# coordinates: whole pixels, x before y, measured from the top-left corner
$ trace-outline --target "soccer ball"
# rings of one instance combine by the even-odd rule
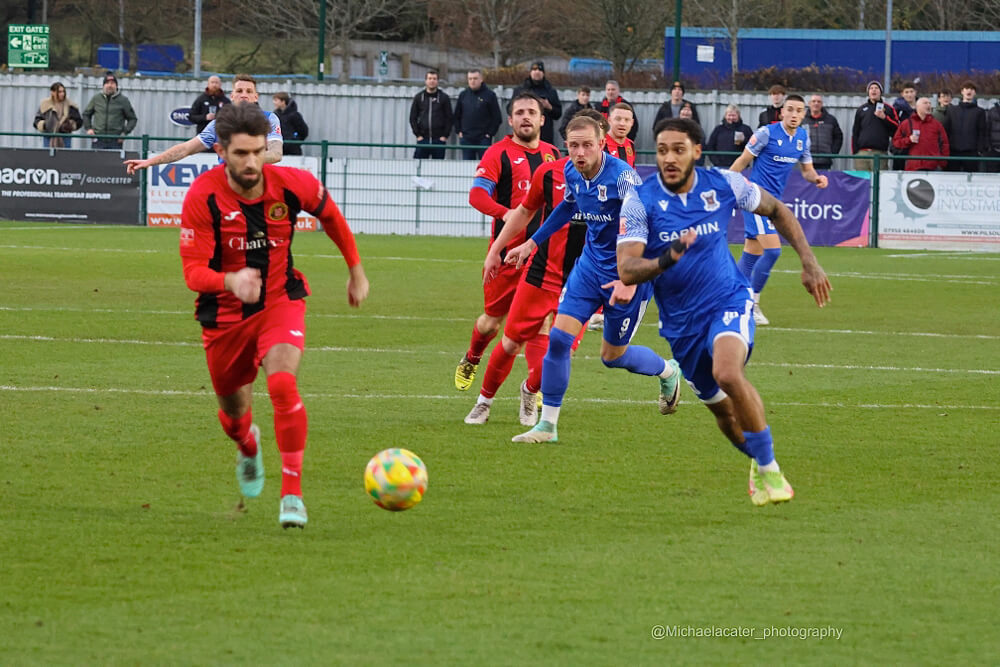
[[[390,511],[401,511],[411,508],[422,500],[428,481],[426,467],[419,457],[409,450],[398,448],[391,448],[378,453],[369,461],[364,474],[365,491],[374,501],[376,505]]]

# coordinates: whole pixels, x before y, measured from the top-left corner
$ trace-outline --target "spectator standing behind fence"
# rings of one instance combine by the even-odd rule
[[[188,116],[190,121],[196,125],[197,133],[201,133],[210,121],[214,120],[219,109],[223,106],[231,103],[229,99],[222,91],[220,77],[213,75],[208,78],[204,92],[199,95],[192,104]]]
[[[852,133],[852,153],[856,156],[886,155],[891,140],[899,124],[895,111],[890,105],[886,104],[882,96],[883,89],[878,81],[870,81],[867,87],[868,99],[856,111]],[[872,170],[874,161],[866,159],[855,159],[856,170]],[[882,167],[888,167],[883,162]]]
[[[950,151],[947,134],[943,126],[932,116],[932,107],[930,99],[925,97],[916,101],[916,111],[905,120],[901,122],[893,138],[893,146],[898,149],[908,149],[908,156],[948,156]],[[940,160],[919,160],[912,158],[905,161],[905,171],[937,171],[945,168],[947,163]]]
[[[559,127],[559,133],[565,143],[566,137],[566,127],[571,119],[580,111],[584,109],[595,109],[595,105],[591,104],[590,100],[591,94],[591,89],[586,86],[580,86],[577,90],[576,99],[568,104],[564,110]]]
[[[733,155],[710,155],[712,164],[717,167],[729,168],[744,148],[748,139],[753,135],[753,130],[743,122],[738,107],[734,104],[728,104],[726,109],[723,121],[714,128],[705,146],[707,151],[727,151],[737,153]]]
[[[65,87],[59,82],[55,82],[50,87],[50,96],[42,100],[34,120],[34,125],[37,130],[48,135],[57,133],[68,135],[73,133],[84,124],[78,106],[67,98]],[[71,138],[67,136],[44,136],[43,141],[43,147],[64,148],[71,148]]]
[[[690,104],[692,109],[693,121],[700,123],[698,113],[695,105],[683,98],[686,91],[684,85],[679,81],[673,81],[670,93],[670,98],[661,105],[658,110],[653,125],[654,129],[661,119],[679,117],[680,110],[685,103]]]
[[[986,156],[994,159],[994,161],[984,162],[984,171],[995,173],[1000,172],[1000,102],[998,102],[986,112],[986,126],[987,140],[986,144],[988,148]]]
[[[516,98],[520,92],[530,92],[542,101],[543,113],[545,119],[541,129],[540,140],[554,145],[556,122],[562,115],[562,105],[557,92],[545,77],[544,63],[536,60],[531,66],[528,78],[513,92],[512,99]]]
[[[961,101],[950,108],[946,128],[953,157],[978,157],[987,152],[986,111],[979,107],[976,98],[976,87],[973,81],[965,81],[961,88]],[[974,160],[963,160],[959,161],[948,161],[948,171],[973,172],[980,172],[981,162]]]
[[[425,76],[425,88],[414,96],[411,106],[409,118],[411,129],[419,144],[437,145],[444,146],[452,130],[452,110],[450,98],[446,93],[438,88],[439,76],[437,70],[428,70]],[[414,152],[414,159],[443,159],[445,155],[445,148],[432,148],[420,146]]]
[[[454,113],[454,125],[460,144],[470,146],[490,146],[502,122],[498,99],[494,92],[485,85],[481,70],[472,69],[467,72],[468,87],[460,93],[456,101]],[[477,160],[482,158],[486,148],[462,150],[463,160]]]
[[[832,169],[833,157],[817,157],[816,154],[839,154],[843,144],[843,133],[836,118],[824,109],[822,95],[815,94],[810,97],[809,110],[804,123],[809,133],[814,169]]]
[[[280,92],[273,95],[272,100],[275,114],[279,120],[283,141],[283,155],[302,155],[302,146],[299,142],[304,141],[308,138],[309,129],[307,124],[298,110],[296,101],[286,92]]]
[[[768,93],[772,104],[759,114],[758,121],[758,127],[760,127],[778,122],[782,119],[781,114],[787,91],[781,84],[774,84],[769,89]]]
[[[105,75],[101,92],[95,94],[82,113],[84,127],[88,135],[118,135],[122,137],[131,133],[137,123],[137,117],[129,99],[119,91],[117,78],[109,70]],[[120,149],[123,144],[123,138],[96,138],[93,143],[93,148],[104,149]]]
[[[917,98],[917,94],[915,84],[911,82],[907,82],[901,85],[900,94],[893,103],[893,107],[897,114],[897,118],[900,124],[905,120],[912,116],[915,112],[914,106]],[[895,155],[905,155],[909,153],[910,146],[897,146],[893,140],[891,152]],[[901,159],[894,159],[892,165],[893,170],[906,170],[906,161]]]
[[[948,114],[952,104],[952,94],[948,89],[943,89],[937,95],[938,106],[933,111],[934,118],[939,121],[947,130],[948,126]]]
[[[694,120],[694,110],[693,105],[689,102],[685,102],[682,106],[679,113],[679,118],[690,120]],[[695,160],[696,166],[705,166],[705,156],[703,153],[705,148],[704,143],[704,133],[702,133],[701,145],[702,155]]]
[[[605,95],[597,106],[597,110],[601,112],[610,122],[610,111],[618,104],[627,104],[632,110],[633,122],[631,128],[628,133],[628,138],[634,142],[637,135],[638,121],[633,105],[621,96],[619,83],[614,80],[607,80],[605,87]]]

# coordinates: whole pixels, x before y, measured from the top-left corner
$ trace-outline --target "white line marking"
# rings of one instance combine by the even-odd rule
[[[758,329],[759,332],[805,333],[827,335],[831,334],[852,335],[899,336],[989,340],[1000,340],[1000,335],[976,334],[957,334],[930,332],[913,332],[835,329],[824,329],[781,327],[771,325],[764,329]],[[4,306],[0,305],[0,312],[65,312],[189,316],[193,314],[192,309],[179,310],[91,308],[69,307],[46,307]],[[472,316],[447,318],[427,316],[389,315],[317,312],[314,308],[308,312],[308,317],[343,319],[367,319],[395,321],[471,322],[474,318]],[[643,327],[658,327],[657,322],[646,322]]]
[[[198,397],[213,396],[211,391],[133,389],[125,388],[88,388],[45,386],[26,386],[0,385],[0,391],[11,392],[54,392],[92,394],[126,394],[168,396]],[[904,404],[884,404],[870,403],[850,404],[839,402],[791,402],[767,401],[768,405],[791,407],[814,407],[860,409],[911,409],[956,410],[964,409],[977,410],[1000,410],[999,405],[962,405]],[[470,401],[470,396],[447,394],[449,395],[403,394],[303,393],[303,398],[342,400],[346,399],[369,400],[453,400]],[[650,400],[568,397],[564,401],[579,403],[602,404],[624,404],[649,405],[656,402]],[[497,397],[497,400],[513,402],[520,399],[515,396],[510,397]],[[680,401],[686,405],[695,405],[698,401]]]
[[[856,370],[904,372],[926,372],[1000,375],[1000,370],[911,367],[869,365],[859,364],[828,364],[751,361],[750,367],[804,368],[846,370]],[[83,338],[60,338],[36,335],[6,335],[0,335],[0,340],[50,342],[66,342],[76,344],[121,344],[163,346],[201,347],[201,343],[181,341],[149,341],[133,339]],[[416,355],[434,354],[452,356],[456,355],[454,350],[436,350],[396,348],[330,346],[307,346],[306,351],[326,352]],[[590,361],[600,360],[598,356],[579,355],[574,358]]]

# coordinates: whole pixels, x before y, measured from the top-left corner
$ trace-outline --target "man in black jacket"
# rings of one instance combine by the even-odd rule
[[[308,136],[309,128],[297,108],[297,104],[287,92],[279,92],[274,95],[272,99],[274,107],[274,112],[278,117],[280,123],[283,141],[283,155],[302,155],[302,147],[298,142],[305,141]]]
[[[557,120],[562,116],[562,105],[557,92],[545,77],[544,63],[536,60],[532,65],[528,77],[513,93],[511,99],[516,98],[518,94],[525,91],[534,94],[542,101],[543,113],[545,120],[541,128],[541,140],[554,145],[554,139]]]
[[[467,71],[468,87],[459,94],[454,111],[454,124],[460,144],[472,146],[490,146],[502,122],[498,100],[494,92],[484,84],[482,73],[478,68]],[[463,149],[463,160],[480,160],[486,148],[479,149]]]
[[[758,121],[758,128],[777,122],[781,121],[781,111],[783,107],[787,91],[781,84],[774,84],[769,89],[768,93],[771,99],[771,105],[759,114]]]
[[[453,114],[449,96],[438,88],[439,76],[437,70],[428,70],[425,76],[425,88],[414,96],[410,111],[409,122],[418,144],[441,145],[446,144],[453,127]],[[445,155],[445,148],[431,148],[419,146],[414,153],[414,159],[443,159]]]
[[[987,140],[986,145],[988,148],[987,157],[994,158],[995,161],[991,161],[984,163],[985,171],[993,173],[1000,172],[1000,102],[998,102],[986,112],[986,128]]]
[[[566,137],[566,127],[571,119],[580,111],[584,109],[594,109],[594,105],[590,103],[591,89],[587,86],[580,86],[577,91],[576,95],[576,99],[569,103],[564,110],[563,117],[559,127],[559,133],[565,143]]]
[[[950,147],[950,156],[955,157],[978,157],[985,153],[987,140],[985,110],[979,107],[976,98],[976,87],[974,82],[967,81],[962,84],[960,103],[951,107],[948,112],[948,122],[946,126]],[[966,172],[980,172],[981,163],[975,159],[965,161],[948,161],[947,171]]]
[[[856,156],[866,156],[886,154],[899,123],[895,111],[892,106],[886,103],[882,97],[882,85],[877,81],[870,81],[867,87],[868,99],[856,111],[852,133],[852,153]],[[869,171],[873,168],[872,161],[867,159],[855,159],[855,169]],[[886,161],[880,164],[884,168],[889,166]]]
[[[191,105],[188,117],[196,126],[197,133],[201,133],[210,121],[214,119],[219,109],[224,105],[232,103],[222,90],[220,77],[213,75],[208,78],[204,92],[199,95]]]
[[[680,110],[686,104],[690,104],[692,112],[692,119],[696,122],[700,124],[699,116],[695,105],[684,98],[686,90],[683,84],[679,81],[673,81],[669,98],[660,106],[654,119],[653,128],[663,119],[679,117]]]
[[[839,154],[843,143],[843,133],[836,118],[824,109],[822,95],[815,94],[810,97],[809,104],[809,111],[804,120],[804,124],[810,134],[810,150],[813,155],[813,164],[815,169],[828,169],[832,167],[833,159],[829,157],[817,157],[816,154]]]

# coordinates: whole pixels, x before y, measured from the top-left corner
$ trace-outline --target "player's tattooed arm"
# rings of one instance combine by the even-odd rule
[[[818,263],[799,222],[789,208],[770,194],[761,189],[761,202],[754,212],[770,218],[779,234],[788,241],[799,256],[803,267],[801,277],[803,285],[814,298],[818,306],[822,307],[830,300],[829,293],[832,289],[825,273]]]
[[[273,140],[267,142],[267,149],[264,155],[264,164],[274,164],[280,162],[283,156],[283,144],[281,141]]]
[[[199,137],[194,137],[186,141],[175,145],[155,156],[141,160],[137,159],[129,159],[124,162],[128,174],[132,174],[141,169],[160,164],[171,163],[193,154],[203,151],[205,148]]]

